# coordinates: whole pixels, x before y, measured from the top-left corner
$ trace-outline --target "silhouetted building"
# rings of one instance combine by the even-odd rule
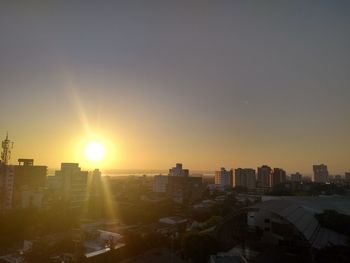
[[[343,177],[342,179],[341,175],[335,175],[331,181],[333,183],[340,185],[343,183]]]
[[[350,172],[346,172],[345,175],[345,181],[349,183],[350,183]]]
[[[101,179],[102,174],[100,170],[99,169],[95,169],[91,174],[90,177],[89,186],[89,195],[92,196],[100,196],[100,195],[102,191],[102,177]]]
[[[256,188],[256,173],[254,169],[246,168],[237,168],[239,169],[235,169],[235,186],[241,186],[245,187],[249,189],[254,188]]]
[[[232,169],[230,170],[229,171],[224,168],[221,168],[221,170],[215,172],[215,183],[216,185],[220,185],[224,187],[226,186],[231,187],[233,186],[233,171]]]
[[[271,182],[272,170],[269,166],[265,165],[262,166],[257,168],[257,186],[260,187],[269,187],[271,186]]]
[[[271,181],[272,187],[286,182],[286,173],[283,169],[279,168],[274,168],[272,175],[272,179]]]
[[[202,177],[193,177],[187,176],[189,177],[177,176],[168,176],[167,193],[173,200],[179,203],[182,203],[188,200],[195,199],[197,199],[201,197],[202,189]]]
[[[170,169],[169,170],[169,176],[175,176],[188,177],[189,175],[189,171],[188,169],[184,169],[183,170],[182,165],[181,163],[177,163],[176,166]]]
[[[82,207],[87,200],[87,195],[88,171],[82,171],[78,163],[61,163],[61,170],[55,172],[55,176],[58,183],[59,191],[61,194],[63,200],[69,203],[72,208],[78,208]]]
[[[27,192],[37,191],[45,187],[46,183],[47,166],[34,166],[34,159],[18,159],[19,163],[18,165],[8,165],[2,164],[0,168],[0,209],[5,210],[13,209],[18,208],[22,208],[22,202],[23,192]],[[25,201],[28,207],[32,205],[33,198],[28,197],[28,200]]]
[[[295,172],[297,173],[291,174],[291,181],[296,182],[301,182],[303,178],[302,179],[302,174],[299,173],[299,172]]]
[[[318,165],[313,165],[314,178],[314,182],[323,183],[324,183],[328,182],[329,176],[328,169],[326,165],[322,164]]]

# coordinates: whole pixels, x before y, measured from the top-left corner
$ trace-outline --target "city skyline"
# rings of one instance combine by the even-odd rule
[[[318,164],[312,164],[312,173],[306,172],[302,172],[302,174],[299,174],[300,170],[296,169],[292,171],[286,171],[282,168],[270,167],[266,164],[261,164],[255,167],[244,167],[237,164],[237,166],[228,166],[231,167],[231,173],[233,170],[232,168],[237,168],[236,170],[253,170],[259,174],[259,169],[266,167],[270,169],[272,168],[278,170],[282,169],[286,174],[291,176],[296,173],[310,178],[314,181],[315,171],[315,167],[320,167],[327,169],[327,165],[322,163]],[[140,172],[144,174],[150,174],[148,173],[157,174],[161,174],[164,172],[166,173],[167,169],[160,169],[154,168],[152,169],[104,169],[106,175],[117,175],[121,174],[126,175],[138,174]],[[5,140],[2,140],[3,144],[1,152],[2,156],[1,157],[6,165],[7,163],[11,165],[15,163],[11,158],[13,147],[14,142],[9,139],[7,133]],[[190,174],[197,174],[205,175],[206,172],[212,172],[215,177],[219,170],[227,172],[223,166],[219,167],[221,168],[216,167],[216,168],[204,170],[196,169],[186,169],[187,173],[187,177]],[[347,170],[342,173],[332,173],[332,171],[329,175],[327,170],[327,177],[330,176],[339,175],[344,177],[348,171]],[[98,161],[97,163],[90,160],[92,166],[85,167],[88,169],[98,169]],[[60,163],[61,167],[63,163],[73,164],[80,164],[79,162],[65,161]],[[58,170],[58,167],[48,167],[49,171],[52,171],[49,175],[56,170]],[[28,159],[19,158],[16,160],[20,163],[24,160],[35,160],[33,159]],[[175,163],[177,168],[179,164],[182,170],[182,163]],[[168,171],[170,175],[172,170],[176,168],[174,167]],[[3,156],[4,152],[6,154]]]
[[[312,174],[312,164],[328,164],[330,174],[343,174],[349,170],[350,142],[349,67],[350,25],[350,4],[338,1],[260,3],[250,4],[243,1],[195,4],[187,1],[169,3],[152,1],[147,3],[77,3],[0,3],[0,32],[2,36],[0,47],[0,118],[1,122],[0,139],[4,139],[7,131],[15,143],[12,156],[12,163],[19,158],[34,158],[36,162],[57,169],[61,162],[76,162],[89,169],[168,169],[177,159],[193,170],[216,170],[222,167],[251,167],[255,169],[264,164],[285,169],[289,173]],[[87,143],[95,140],[101,142],[107,149],[106,159],[98,164],[85,159],[84,150]]]

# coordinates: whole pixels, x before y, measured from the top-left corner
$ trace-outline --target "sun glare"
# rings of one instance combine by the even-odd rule
[[[85,156],[86,156],[88,160],[98,162],[98,161],[102,161],[105,158],[106,152],[105,146],[100,143],[93,141],[94,142],[90,142],[86,147],[85,152]]]

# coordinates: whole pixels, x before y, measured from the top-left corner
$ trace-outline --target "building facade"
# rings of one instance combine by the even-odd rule
[[[33,192],[39,192],[46,186],[47,166],[34,166],[34,159],[18,159],[19,165],[12,165],[0,164],[0,210],[6,210],[22,208],[23,200],[28,194],[26,193]],[[26,207],[34,206],[34,198],[28,198],[25,201]],[[36,207],[39,202],[36,201]]]
[[[229,171],[224,168],[221,168],[221,170],[215,172],[215,183],[216,185],[220,185],[223,187],[232,187],[233,185],[233,171],[232,169],[230,170]]]
[[[166,193],[167,189],[168,180],[168,176],[162,175],[156,175],[154,176],[153,187],[153,192],[160,193]]]
[[[346,172],[345,175],[345,182],[350,183],[350,172]]]
[[[301,182],[303,179],[302,173],[301,175],[298,171],[297,173],[291,174],[291,181],[294,182]]]
[[[324,183],[328,182],[329,178],[329,175],[327,165],[321,164],[319,165],[313,165],[314,178],[314,182],[320,183]]]
[[[183,167],[181,163],[177,163],[175,167],[173,167],[170,169],[169,170],[169,176],[175,176],[188,177],[189,175],[189,170],[187,169],[183,169]]]
[[[59,188],[59,192],[61,196],[64,201],[69,203],[71,208],[81,208],[87,201],[87,195],[88,171],[82,171],[78,163],[61,163],[61,169],[55,172],[56,182]]]
[[[271,181],[272,171],[271,167],[267,166],[268,165],[264,165],[262,166],[257,168],[257,186],[259,187],[266,188],[271,187]]]
[[[241,186],[245,187],[249,189],[256,188],[256,173],[254,169],[248,168],[237,168],[239,169],[235,169],[235,186]]]
[[[272,187],[276,186],[277,185],[282,184],[286,182],[286,171],[280,168],[274,168],[273,170],[271,183]]]

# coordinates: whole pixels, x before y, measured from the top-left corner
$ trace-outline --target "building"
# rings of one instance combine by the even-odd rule
[[[237,253],[224,252],[220,252],[216,255],[211,255],[209,259],[209,263],[248,263],[248,261],[241,255]]]
[[[21,207],[22,209],[29,208],[35,208],[40,209],[44,207],[44,203],[45,195],[44,190],[23,190],[21,194]]]
[[[160,175],[156,175],[154,176],[153,185],[153,192],[160,193],[166,193],[167,189],[168,180],[168,176]]]
[[[346,172],[345,175],[345,182],[350,183],[350,172]]]
[[[294,182],[301,182],[303,179],[302,173],[301,175],[299,172],[295,172],[297,173],[291,174],[291,181]]]
[[[168,176],[168,181],[166,193],[176,202],[179,203],[183,203],[186,201],[200,198],[202,193],[202,177],[193,177],[187,176],[189,177],[177,176]]]
[[[82,171],[78,163],[61,163],[61,169],[55,172],[55,178],[56,184],[59,188],[59,192],[62,199],[66,202],[70,203],[71,208],[80,208],[86,203],[87,199],[87,195],[88,171]]]
[[[286,182],[286,171],[280,168],[274,168],[273,171],[271,179],[271,186],[273,187],[277,185],[282,184]]]
[[[89,184],[88,182],[89,188],[89,192],[90,198],[93,198],[100,197],[102,193],[102,174],[100,170],[99,169],[95,169],[90,175],[89,180]]]
[[[248,226],[254,228],[258,227],[263,231],[262,236],[262,241],[276,245],[305,246],[310,246],[316,249],[321,249],[330,245],[346,245],[348,237],[342,234],[321,226],[314,214],[319,214],[327,210],[334,210],[342,214],[350,215],[350,199],[341,197],[281,197],[253,205],[247,215]]]
[[[42,190],[46,184],[47,166],[34,166],[34,159],[18,159],[19,165],[12,165],[0,164],[0,210],[4,210],[17,209],[22,208],[22,199],[29,195],[23,193],[36,192]],[[32,205],[31,200],[34,201],[33,197],[30,198],[25,201],[23,201],[28,207]],[[39,202],[35,202],[37,206]]]
[[[257,168],[257,186],[259,187],[266,188],[271,186],[271,181],[272,171],[271,167],[267,166],[268,165],[264,165],[262,166]]]
[[[177,163],[175,167],[169,169],[169,176],[159,175],[154,176],[153,185],[153,192],[162,193],[166,193],[167,196],[171,198],[178,203],[182,203],[187,200],[200,197],[202,192],[202,176],[189,176],[189,170],[181,168],[183,164]]]
[[[276,251],[282,248],[282,251],[293,251],[300,256],[305,252],[309,255],[318,250],[332,246],[343,246],[347,244],[348,238],[345,234],[325,227],[317,220],[317,215],[323,213],[328,210],[334,210],[340,214],[350,215],[350,199],[347,197],[332,196],[314,197],[298,197],[294,196],[286,197],[269,196],[269,200],[260,202],[248,207],[235,211],[217,226],[216,231],[216,238],[221,246],[229,246],[234,242],[242,235],[238,234],[242,225],[247,225],[249,233],[257,233],[253,240],[257,247],[263,247],[269,243],[268,247],[275,247]],[[309,260],[300,260],[295,258],[291,262],[312,262]],[[260,243],[256,245],[256,241]]]
[[[220,185],[224,187],[232,187],[233,185],[233,171],[232,169],[228,171],[224,168],[221,168],[221,170],[215,172],[215,183],[216,185]]]
[[[181,163],[177,163],[175,167],[173,167],[170,169],[169,170],[169,176],[175,176],[188,177],[189,175],[189,171],[188,169],[184,169],[183,170],[182,165]]]
[[[256,188],[256,173],[254,169],[246,168],[237,168],[239,169],[235,169],[235,186],[241,186],[245,187],[249,189],[254,188]]]
[[[329,178],[329,175],[327,165],[321,164],[319,165],[313,165],[314,178],[314,182],[320,183],[324,183],[328,182]]]

